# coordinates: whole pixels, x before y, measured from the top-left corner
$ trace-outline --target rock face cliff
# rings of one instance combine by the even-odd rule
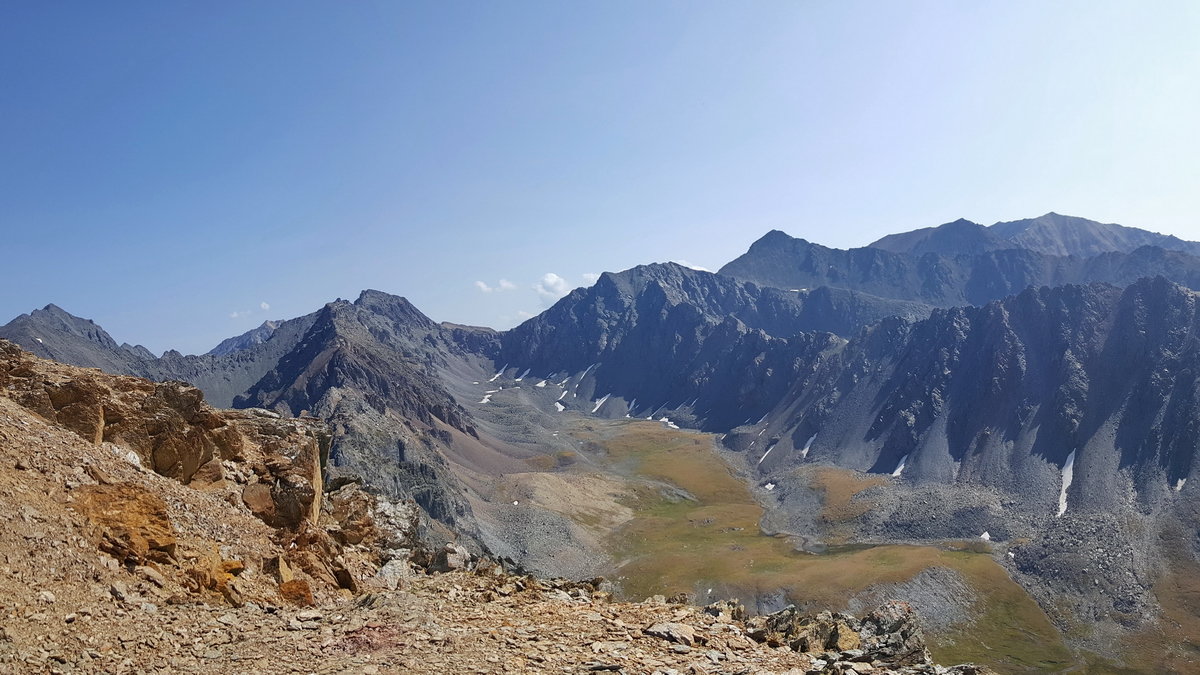
[[[544,313],[503,334],[499,361],[545,376],[588,371],[594,383],[594,396],[617,395],[630,404],[632,414],[644,415],[687,407],[697,425],[706,429],[726,429],[745,418],[761,416],[823,351],[840,340],[832,334],[851,335],[884,317],[898,315],[911,319],[925,317],[931,309],[919,303],[886,300],[859,293],[827,288],[797,291],[768,288],[672,264],[657,264],[634,268],[617,274],[605,273],[591,288],[575,290]]]
[[[914,323],[888,319],[849,343],[827,362],[827,374],[794,390],[779,404],[790,411],[774,419],[795,431],[791,445],[804,446],[811,435],[820,432],[808,455],[857,469],[891,473],[905,457],[904,474],[912,479],[938,482],[971,481],[1019,492],[1052,514],[1058,507],[1057,493],[1038,486],[1056,485],[1068,456],[1075,454],[1075,480],[1067,494],[1071,502],[1101,510],[1126,502],[1131,487],[1141,500],[1154,500],[1190,477],[1199,441],[1187,431],[1200,423],[1194,374],[1200,357],[1195,293],[1161,278],[1142,280],[1123,290],[1104,284],[1035,289],[981,307],[938,310],[929,319]],[[785,445],[777,450],[780,460],[791,450]],[[1047,466],[1038,470],[1024,462]]]

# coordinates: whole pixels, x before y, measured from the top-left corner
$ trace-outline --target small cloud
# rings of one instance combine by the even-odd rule
[[[583,273],[581,276],[585,283],[589,284],[593,284],[600,278],[600,274],[592,273]]]
[[[230,319],[236,319],[244,317],[249,315],[252,313],[248,310],[244,310],[240,311],[234,311],[229,314]]]
[[[265,302],[261,302],[259,306],[261,310],[266,311],[270,310],[270,304],[264,301]]]
[[[500,279],[496,286],[492,286],[482,281],[478,281],[474,282],[476,287],[482,292],[486,293],[510,291],[517,288],[516,284],[506,279]]]
[[[569,285],[565,279],[554,273],[550,272],[545,274],[542,279],[533,285],[534,290],[545,300],[552,302],[568,294],[570,291]]]
[[[691,263],[688,261],[680,259],[671,261],[676,264],[696,270],[701,271],[713,273],[711,270],[702,266]]]

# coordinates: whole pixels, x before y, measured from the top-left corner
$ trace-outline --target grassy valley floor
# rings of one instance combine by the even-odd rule
[[[628,598],[685,593],[699,601],[735,596],[751,607],[762,602],[793,603],[804,609],[846,609],[849,598],[910,580],[926,570],[949,569],[965,582],[973,597],[967,621],[930,632],[935,660],[942,663],[979,662],[1005,672],[1057,672],[1079,666],[1059,634],[1035,602],[979,544],[947,542],[946,546],[858,545],[848,541],[817,556],[799,549],[792,537],[762,535],[757,524],[764,513],[747,484],[717,452],[709,435],[670,429],[656,422],[582,420],[573,431],[594,461],[613,474],[625,477],[630,485],[620,500],[631,516],[604,541],[615,562],[613,575]],[[826,495],[823,516],[833,526],[869,507],[854,495],[886,478],[824,468],[813,479]]]

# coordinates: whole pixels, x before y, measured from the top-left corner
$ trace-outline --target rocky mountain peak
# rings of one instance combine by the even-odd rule
[[[375,290],[368,289],[361,292],[358,299],[353,302],[354,306],[367,310],[385,317],[397,323],[402,323],[428,330],[434,330],[438,325],[420,311],[405,298]]]

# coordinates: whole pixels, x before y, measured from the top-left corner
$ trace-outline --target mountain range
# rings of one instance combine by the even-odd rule
[[[1199,244],[1132,228],[1053,214],[986,227],[966,220],[885,237],[867,247],[840,251],[772,230],[715,274],[664,263],[601,275],[592,287],[576,289],[541,314],[506,332],[432,321],[403,298],[373,290],[226,340],[205,355],[153,354],[141,347],[119,344],[97,325],[49,304],[0,327],[0,336],[43,358],[156,380],[183,380],[198,386],[213,404],[327,419],[334,431],[326,483],[360,479],[385,495],[414,498],[426,515],[424,535],[438,541],[460,539],[557,573],[555,549],[529,532],[572,526],[553,513],[515,522],[507,499],[495,499],[498,476],[526,471],[535,456],[576,452],[565,426],[571,419],[640,417],[719,434],[722,448],[738,457],[768,510],[763,522],[782,532],[818,539],[831,537],[831,525],[810,508],[819,489],[800,468],[823,465],[889,479],[870,494],[873,507],[838,531],[856,541],[905,542],[976,538],[1008,543],[1001,561],[1062,629],[1087,624],[1074,643],[1104,653],[1114,638],[1145,629],[1162,609],[1154,588],[1169,574],[1200,560],[1200,516],[1191,479],[1200,438]]]

